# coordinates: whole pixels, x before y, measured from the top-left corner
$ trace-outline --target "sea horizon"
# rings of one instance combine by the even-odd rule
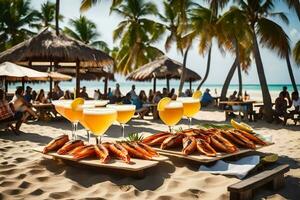
[[[121,91],[124,95],[131,90],[131,86],[134,85],[136,86],[136,92],[140,92],[140,90],[144,90],[147,92],[151,89],[153,89],[153,83],[151,82],[122,81],[109,81],[108,86],[110,88],[113,90],[115,87],[116,83],[119,83]],[[80,85],[81,87],[86,86],[88,93],[92,94],[93,91],[99,89],[103,93],[104,88],[104,84],[102,80],[96,81],[90,81],[82,80]],[[292,84],[277,83],[275,84],[268,84],[269,92],[277,92],[281,91],[283,86],[286,86],[291,93],[293,90]],[[43,89],[47,92],[49,92],[49,82],[42,82],[38,83],[25,83],[25,87],[29,86],[38,92],[41,89]],[[206,88],[210,89],[213,95],[220,95],[223,84],[213,84],[204,84],[201,88],[201,90],[205,90]],[[247,93],[255,91],[256,92],[261,92],[260,84],[254,84],[243,84],[243,92],[247,91]],[[73,91],[75,88],[75,81],[74,79],[71,81],[60,82],[59,85],[63,91],[68,90]],[[16,83],[8,84],[8,92],[13,93],[17,87],[22,85],[21,81]],[[166,85],[166,80],[158,80],[156,86],[156,90],[162,90]],[[173,88],[178,89],[179,85],[179,80],[170,80],[170,89]],[[234,83],[229,85],[229,91],[238,90],[239,84]],[[192,90],[196,89],[200,82],[193,82],[192,85]],[[189,84],[187,81],[184,85],[184,90],[189,89]],[[300,83],[296,86],[300,88]],[[215,89],[218,92],[215,94]]]

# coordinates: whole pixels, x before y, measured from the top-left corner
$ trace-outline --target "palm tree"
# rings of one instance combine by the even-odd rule
[[[191,17],[191,23],[192,29],[195,35],[197,35],[199,38],[198,50],[200,54],[204,55],[203,54],[208,50],[208,55],[207,66],[205,75],[197,88],[197,90],[199,90],[204,82],[205,82],[208,76],[208,74],[210,70],[211,54],[212,48],[212,39],[217,36],[216,25],[218,18],[211,9],[207,8],[204,7],[199,5],[195,8],[191,9],[190,15]]]
[[[117,64],[117,70],[121,73],[126,75],[128,73],[142,65],[152,60],[153,60],[159,56],[163,55],[163,52],[151,45],[159,39],[164,31],[163,25],[145,17],[158,15],[158,11],[154,3],[148,2],[147,3],[143,0],[129,0],[123,2],[117,7],[112,8],[112,11],[120,15],[124,20],[119,23],[117,28],[113,31],[113,40],[120,42],[119,46],[119,50],[118,54],[116,58]]]
[[[238,70],[239,88],[239,95],[242,95],[242,81],[241,68],[246,71],[251,63],[250,55],[251,53],[250,49],[252,48],[251,33],[248,26],[244,26],[245,17],[238,8],[232,7],[230,10],[223,14],[223,16],[218,20],[217,24],[217,28],[219,33],[218,37],[219,45],[223,45],[227,49],[235,54],[235,59],[224,82],[221,94],[221,100],[225,100],[228,88],[232,78],[236,69]]]
[[[110,52],[107,44],[103,41],[98,40],[96,39],[100,36],[98,32],[97,34],[97,29],[96,24],[88,19],[84,16],[80,16],[79,18],[75,19],[70,19],[69,24],[70,24],[72,28],[64,27],[64,32],[72,37],[77,40],[81,41],[86,44],[96,47],[106,52]]]
[[[3,0],[0,2],[1,14],[1,28],[0,32],[1,40],[0,45],[3,49],[8,48],[17,44],[25,40],[30,36],[35,33],[29,29],[34,26],[34,23],[37,19],[37,11],[30,9],[30,0]]]
[[[165,46],[167,53],[171,46],[171,43],[175,42],[177,49],[181,54],[183,58],[182,72],[179,85],[178,94],[181,95],[184,83],[186,70],[186,63],[188,54],[191,44],[192,39],[189,35],[183,36],[185,33],[188,26],[188,19],[186,15],[186,10],[188,10],[191,6],[196,5],[190,0],[172,0],[169,2],[164,1],[164,16],[160,14],[160,19],[162,20],[166,30],[168,30],[169,34],[166,39]]]
[[[41,9],[39,13],[38,12],[39,23],[37,24],[36,25],[37,28],[40,29],[44,27],[48,27],[49,26],[54,28],[55,27],[52,23],[55,19],[56,8],[56,4],[49,1],[47,1],[41,5]],[[63,20],[63,16],[61,15],[59,15],[59,20],[61,21]]]
[[[288,20],[284,13],[280,12],[273,13],[274,5],[274,1],[262,1],[240,0],[238,2],[241,8],[242,13],[246,18],[245,25],[248,25],[251,31],[252,35],[253,48],[252,51],[256,62],[256,66],[261,87],[264,105],[264,116],[266,121],[271,122],[273,119],[272,103],[264,71],[264,69],[260,53],[258,41],[258,35],[260,38],[260,43],[264,46],[276,51],[280,57],[284,58],[287,54],[289,47],[288,41],[288,37],[280,26],[275,22],[268,18],[270,16],[274,17],[275,16],[280,17],[285,23]]]
[[[82,0],[81,2],[80,11],[82,12],[86,11],[92,7],[94,5],[101,2],[101,0]],[[123,0],[112,0],[112,3],[111,8],[112,8],[120,4]]]
[[[293,56],[295,61],[297,65],[300,65],[300,39],[296,44],[293,50]]]

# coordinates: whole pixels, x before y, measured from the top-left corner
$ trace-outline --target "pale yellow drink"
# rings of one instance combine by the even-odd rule
[[[107,105],[107,109],[108,108],[116,109],[117,113],[117,121],[121,124],[126,124],[133,116],[135,112],[135,105],[118,105],[112,104],[114,105]]]
[[[122,128],[122,134],[123,138],[125,137],[124,124],[126,124],[133,116],[135,112],[135,105],[123,105],[111,104],[106,106],[109,108],[111,108],[116,110],[117,112],[117,120],[120,124]]]
[[[170,127],[176,125],[181,119],[183,115],[183,105],[181,102],[177,101],[171,101],[170,103],[165,106],[164,110],[160,110],[159,113],[159,115],[161,119],[164,123]]]
[[[89,130],[96,136],[99,136],[103,135],[116,119],[117,118],[117,114],[116,110],[108,108],[89,108],[83,110],[83,118],[84,122]]]
[[[201,105],[200,106],[200,101],[199,99],[195,99],[191,97],[179,97],[181,98],[177,98],[177,102],[178,101],[182,102],[183,106],[183,115],[190,118],[196,115],[197,113],[200,109]]]

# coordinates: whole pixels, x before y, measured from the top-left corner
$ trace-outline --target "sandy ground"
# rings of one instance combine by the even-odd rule
[[[226,187],[239,181],[238,179],[219,175],[213,175],[198,171],[199,165],[185,162],[185,160],[175,159],[161,163],[157,166],[147,171],[144,179],[136,179],[118,174],[109,174],[77,168],[60,164],[50,159],[45,158],[40,154],[33,151],[33,148],[44,145],[53,138],[63,133],[69,133],[69,124],[63,120],[47,122],[37,122],[25,124],[22,128],[23,133],[19,136],[12,133],[0,131],[0,199],[80,199],[87,198],[92,199],[96,198],[103,199],[228,199],[229,195]],[[266,148],[262,151],[276,153],[280,155],[279,163],[288,163],[291,169],[286,178],[286,187],[276,192],[266,189],[256,191],[255,199],[299,199],[300,195],[300,171],[299,167],[300,155],[300,126],[289,125],[284,127],[280,125],[257,122],[252,124],[260,133],[270,135],[276,144]],[[133,119],[126,128],[126,132],[143,132],[154,133],[160,130],[166,130],[166,128],[160,121]],[[209,123],[224,123],[224,113],[217,111],[201,111],[193,122],[194,124]],[[120,136],[120,130],[119,126],[115,125],[108,130],[108,135],[115,137]],[[182,120],[180,126],[187,124],[187,120]],[[84,135],[82,129],[79,134]]]

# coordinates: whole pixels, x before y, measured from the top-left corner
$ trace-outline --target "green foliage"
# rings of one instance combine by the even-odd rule
[[[300,66],[300,39],[296,44],[293,50],[293,55],[294,59],[298,66]]]
[[[64,28],[64,32],[75,39],[81,41],[86,44],[93,46],[107,53],[110,51],[107,44],[103,41],[97,40],[100,35],[97,31],[97,28],[95,23],[88,19],[84,16],[80,16],[79,18],[75,19],[70,19],[69,23],[71,26],[70,28],[66,27]]]
[[[141,133],[139,136],[139,133],[130,133],[126,139],[126,141],[131,142],[136,141],[134,142],[142,141],[144,137]]]
[[[129,0],[127,1],[123,1],[119,6],[112,7],[111,11],[121,16],[124,20],[119,23],[118,27],[114,30],[113,35],[114,42],[119,41],[119,51],[115,58],[117,62],[116,71],[125,75],[159,56],[163,55],[163,52],[151,45],[158,41],[161,37],[164,31],[163,25],[152,20],[146,17],[158,15],[158,11],[156,7],[153,3],[142,0]]]
[[[219,124],[207,123],[209,124],[205,124],[199,125],[199,127],[210,128],[225,129],[229,129],[234,128],[229,124]]]
[[[38,12],[30,8],[30,0],[1,0],[0,3],[1,14],[0,15],[0,39],[1,37],[0,44],[0,51],[4,50],[13,46],[23,41],[33,35],[35,33],[30,29],[35,26],[33,25],[38,19]]]

